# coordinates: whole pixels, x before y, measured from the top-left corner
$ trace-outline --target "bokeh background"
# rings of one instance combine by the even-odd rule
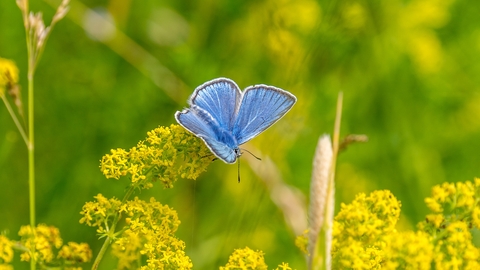
[[[197,181],[180,180],[173,189],[166,190],[159,185],[138,195],[143,198],[153,197],[177,210],[182,223],[177,236],[185,241],[195,269],[216,269],[227,262],[229,254],[236,248],[248,247],[265,251],[266,263],[272,268],[282,262],[289,262],[294,269],[305,269],[304,258],[293,242],[299,228],[307,223],[302,209],[307,207],[313,155],[319,135],[332,133],[337,95],[342,90],[344,94],[342,136],[353,133],[369,135],[369,143],[352,145],[340,155],[337,163],[336,194],[337,211],[341,202],[350,202],[357,193],[383,189],[390,189],[402,202],[402,217],[398,229],[412,229],[427,213],[423,200],[434,184],[470,180],[480,176],[480,32],[479,1],[427,0],[353,0],[349,1],[303,0],[192,1],[72,0],[70,13],[53,30],[36,73],[35,112],[37,192],[37,221],[60,227],[64,241],[88,242],[96,255],[102,243],[93,229],[79,223],[81,206],[99,193],[122,198],[128,179],[106,180],[99,170],[99,159],[112,148],[129,148],[146,137],[146,132],[158,126],[174,124],[174,112],[186,106],[186,100],[196,86],[217,77],[231,77],[241,88],[260,83],[276,85],[297,95],[298,102],[285,118],[244,147],[264,159],[256,162],[242,156],[241,183],[237,183],[237,166],[215,161]],[[20,226],[28,223],[27,150],[7,111],[2,104],[0,112],[0,229],[14,239]],[[26,48],[22,18],[14,0],[0,1],[0,57],[14,60],[19,66],[24,99],[26,95]],[[31,11],[43,11],[46,22],[50,21],[60,0],[30,0]],[[284,211],[289,205],[298,210],[296,230],[284,220]],[[285,182],[291,193],[273,193],[268,177]],[[101,268],[112,269],[116,262],[107,256]],[[26,269],[28,264],[15,264],[17,269]],[[295,194],[295,201],[288,194]]]

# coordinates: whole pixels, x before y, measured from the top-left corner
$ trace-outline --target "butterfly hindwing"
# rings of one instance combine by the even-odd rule
[[[203,139],[206,144],[213,153],[219,158],[225,162],[230,164],[235,162],[237,157],[237,156],[233,148],[219,141],[214,139],[211,137],[201,137],[199,138]]]
[[[275,87],[264,85],[258,85],[249,87],[244,90],[243,95],[234,126],[233,127],[233,135],[236,139],[239,145],[240,145],[252,139],[272,125],[276,122],[288,112],[296,102],[296,97],[288,92]]]
[[[231,144],[235,144],[233,137],[229,136],[229,133],[219,125],[217,121],[206,111],[196,105],[192,105],[191,107],[175,114],[175,117],[178,123],[186,129],[204,141],[209,149],[220,159],[228,163],[234,163],[236,159],[236,155]]]
[[[235,114],[238,108],[238,104],[241,97],[241,92],[236,83],[229,79],[223,78],[219,78],[208,82],[196,88],[190,99],[190,104],[198,106],[208,112],[217,121],[220,126],[228,130],[232,129],[235,119]]]

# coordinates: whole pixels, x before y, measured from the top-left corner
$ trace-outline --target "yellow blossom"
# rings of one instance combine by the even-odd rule
[[[8,238],[3,235],[0,235],[0,262],[6,263],[10,263],[12,261],[13,257],[13,252],[12,243]]]
[[[480,211],[479,207],[480,195],[480,184],[475,178],[475,184],[469,181],[454,183],[445,183],[433,187],[431,196],[425,199],[425,202],[429,208],[434,214],[428,215],[426,220],[418,225],[424,230],[433,230],[440,227],[442,223],[450,223],[459,220],[465,221],[471,226],[475,226],[476,228],[480,228]]]
[[[112,252],[119,260],[117,268],[122,269],[139,268],[138,261],[146,261],[146,265],[140,266],[140,269],[191,269],[193,265],[190,259],[185,252],[185,243],[174,236],[180,224],[176,211],[169,207],[158,202],[152,197],[148,203],[137,198],[126,202],[118,208],[118,214],[125,217],[126,225],[115,241],[112,247]]]
[[[480,269],[480,250],[472,244],[472,236],[466,223],[461,221],[457,221],[448,225],[441,236],[437,238],[437,243],[434,250],[436,255],[434,259],[435,269]]]
[[[290,265],[287,263],[283,263],[279,265],[278,266],[275,270],[292,270],[292,268],[288,266]]]
[[[433,250],[433,245],[431,242],[431,237],[426,233],[421,231],[417,232],[408,231],[406,232],[391,234],[388,239],[384,254],[385,255],[382,269],[430,269],[431,263],[434,255]]]
[[[62,246],[62,241],[59,230],[52,226],[48,226],[44,224],[40,224],[34,230],[29,226],[22,226],[18,234],[21,236],[22,242],[25,247],[29,250],[35,249],[35,259],[38,261],[43,261],[48,263],[52,261],[54,257],[54,248],[58,249]],[[28,251],[23,253],[22,259],[29,261],[32,254]]]
[[[11,270],[15,269],[10,265],[6,264],[0,264],[0,270]]]
[[[48,266],[69,265],[64,269],[75,269],[79,264],[91,261],[92,253],[88,245],[84,243],[78,244],[73,242],[69,242],[68,245],[61,246],[63,241],[57,228],[53,226],[48,226],[44,224],[41,224],[33,229],[29,226],[22,226],[18,234],[22,237],[19,243],[22,247],[22,251],[27,250],[20,255],[20,259],[23,261],[30,261],[32,254],[31,249],[35,248],[34,257],[38,264]]]
[[[480,179],[475,179],[474,183],[468,181],[457,183],[445,183],[433,187],[431,196],[424,201],[433,213],[427,215],[424,221],[418,224],[418,231],[397,232],[394,227],[399,216],[400,204],[389,191],[376,191],[369,195],[359,194],[351,204],[342,204],[341,209],[334,221],[332,247],[332,265],[334,269],[480,269],[480,250],[472,242],[471,227],[479,228],[480,222]]]
[[[220,270],[261,270],[268,269],[268,267],[265,263],[264,258],[264,253],[261,251],[255,251],[247,247],[241,249],[236,249],[230,257],[227,263],[224,267],[220,267]]]
[[[1,58],[0,59],[0,95],[1,97],[4,93],[5,88],[10,88],[14,85],[18,83],[19,76],[19,72],[17,67],[13,61],[7,59]]]
[[[355,200],[350,204],[342,204],[341,209],[335,218],[333,228],[332,257],[334,268],[375,269],[379,269],[383,260],[383,248],[386,244],[385,236],[395,232],[395,225],[399,217],[401,204],[393,195],[389,190],[375,191],[368,196],[362,193],[356,196]]]
[[[307,251],[308,241],[308,234],[309,230],[308,229],[304,231],[302,235],[297,236],[295,240],[295,244],[304,254],[308,255],[308,249]]]
[[[399,217],[401,203],[387,190],[383,191],[375,191],[368,197],[362,193],[356,196],[355,200],[350,204],[341,204],[341,209],[335,218],[333,234],[339,242],[351,238],[355,240],[360,240],[366,243],[373,244],[381,234],[392,232]]]
[[[109,199],[105,198],[102,194],[99,194],[93,197],[97,200],[94,202],[86,202],[82,208],[82,211],[79,213],[83,216],[80,220],[80,223],[85,223],[89,226],[98,227],[98,232],[102,233],[106,231],[106,228],[104,228],[106,222],[112,220],[118,212],[121,206],[121,202],[115,198]]]
[[[475,206],[475,207],[472,212],[472,222],[474,227],[479,228],[480,228],[480,206]]]
[[[430,214],[426,216],[426,222],[431,224],[436,228],[440,228],[442,224],[444,221],[444,216],[441,214]]]
[[[91,260],[92,256],[92,252],[87,243],[81,243],[69,242],[68,245],[64,245],[61,249],[58,254],[58,258],[61,258],[69,262],[74,263],[83,263],[88,262]]]
[[[136,146],[127,151],[123,149],[113,149],[106,155],[102,158],[100,167],[103,174],[108,178],[118,179],[122,176],[129,176],[132,183],[138,187],[143,188],[148,188],[152,187],[154,181],[161,181],[165,187],[170,188],[179,177],[194,180],[204,171],[213,159],[213,155],[201,140],[188,132],[183,127],[173,124],[169,127],[159,127],[147,133],[148,137],[144,141],[140,141]]]

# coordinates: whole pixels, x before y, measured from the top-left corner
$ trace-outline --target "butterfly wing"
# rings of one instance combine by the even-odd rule
[[[235,120],[235,116],[241,96],[241,92],[236,83],[229,79],[225,78],[218,78],[205,83],[196,88],[189,101],[189,105],[195,105],[206,111],[218,122],[219,126],[231,131]]]
[[[234,163],[237,157],[237,156],[234,150],[236,143],[231,135],[229,136],[229,132],[222,128],[216,120],[206,111],[195,105],[193,105],[189,108],[185,109],[182,111],[176,111],[175,117],[178,123],[196,136],[202,139],[210,150],[220,159],[227,163]]]
[[[252,139],[272,125],[276,122],[288,112],[296,102],[296,97],[287,91],[272,86],[262,85],[254,85],[244,90],[243,95],[236,119],[233,129],[233,135],[236,139],[239,145],[240,145]]]

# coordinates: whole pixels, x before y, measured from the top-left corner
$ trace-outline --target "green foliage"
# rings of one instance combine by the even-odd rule
[[[308,194],[312,158],[318,134],[331,132],[335,100],[339,90],[344,91],[345,98],[342,133],[366,133],[371,141],[367,144],[351,148],[339,157],[337,175],[337,202],[350,201],[360,192],[388,189],[402,202],[404,222],[396,226],[407,227],[420,222],[430,211],[417,200],[426,196],[431,186],[453,179],[470,179],[478,174],[477,158],[480,147],[480,68],[478,42],[478,3],[474,1],[403,0],[381,1],[268,0],[264,1],[99,1],[78,0],[73,2],[70,12],[51,34],[36,73],[36,123],[37,219],[39,223],[56,224],[65,239],[92,243],[92,250],[99,251],[101,243],[86,225],[73,228],[71,213],[78,213],[87,200],[100,192],[109,198],[123,194],[126,182],[105,181],[98,169],[98,160],[113,148],[130,149],[149,129],[174,123],[174,112],[186,106],[186,99],[195,87],[208,80],[223,76],[232,78],[242,87],[259,83],[272,84],[294,93],[300,101],[285,118],[244,148],[258,150],[265,161],[269,156],[278,165],[285,181]],[[261,180],[242,162],[242,183],[237,185],[237,168],[217,161],[196,181],[177,181],[175,189],[154,188],[142,191],[142,196],[153,196],[174,208],[185,226],[178,228],[178,237],[186,242],[188,254],[200,269],[212,269],[224,264],[233,249],[247,245],[265,252],[268,266],[287,260],[293,268],[301,268],[304,259],[291,240],[291,233]],[[27,222],[28,210],[26,148],[8,112],[1,106],[0,111],[0,212],[2,216],[0,229],[15,232]],[[11,59],[18,65],[23,104],[26,104],[27,66],[24,29],[21,14],[14,1],[0,1],[0,57]],[[94,36],[87,26],[92,10],[109,13],[118,31],[116,36]],[[32,0],[30,4],[33,10],[43,10],[45,22],[50,21],[60,0]]]

